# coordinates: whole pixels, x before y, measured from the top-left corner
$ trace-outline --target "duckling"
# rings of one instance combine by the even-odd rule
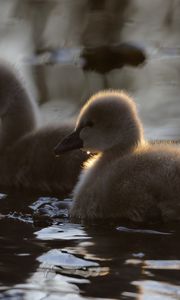
[[[70,124],[66,124],[59,126],[49,126],[38,128],[37,123],[37,108],[35,104],[28,95],[20,79],[9,64],[1,62],[0,67],[0,171],[0,187],[3,189],[8,189],[28,190],[36,193],[56,195],[63,197],[67,197],[72,190],[76,182],[83,161],[87,159],[87,155],[79,150],[73,153],[68,154],[57,161],[54,156],[52,149],[54,145],[58,142],[59,136],[64,137],[72,131],[73,126]]]
[[[71,211],[71,218],[86,220],[119,219],[127,219],[134,222],[150,222],[160,220],[167,221],[180,219],[180,150],[174,146],[163,144],[156,144],[148,143],[144,137],[142,124],[137,112],[135,103],[129,95],[122,91],[107,90],[98,93],[91,97],[81,110],[75,128],[74,133],[67,137],[55,147],[55,154],[60,154],[78,147],[96,154],[85,163],[78,182],[73,191],[73,203]]]

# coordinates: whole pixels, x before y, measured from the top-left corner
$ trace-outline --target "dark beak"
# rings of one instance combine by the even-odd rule
[[[80,138],[79,136],[79,132],[75,131],[73,132],[62,140],[62,141],[58,143],[56,147],[54,148],[54,152],[56,156],[60,156],[59,155],[72,150],[82,148],[83,146],[83,142]]]

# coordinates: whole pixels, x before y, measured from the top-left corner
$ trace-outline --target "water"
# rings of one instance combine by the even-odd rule
[[[0,259],[0,299],[54,299],[159,299],[180,299],[180,293],[179,285],[180,255],[179,224],[154,225],[141,227],[130,224],[98,224],[84,225],[71,223],[68,218],[68,208],[71,201],[66,199],[65,203],[59,202],[54,198],[39,198],[18,194],[5,195],[1,193],[0,208],[1,206],[0,227],[1,252]],[[46,210],[46,217],[43,224],[41,216]],[[20,201],[23,197],[24,203]],[[52,216],[52,209],[55,214]]]

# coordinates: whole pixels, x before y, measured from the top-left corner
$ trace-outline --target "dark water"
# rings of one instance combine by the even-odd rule
[[[0,253],[0,299],[96,299],[100,298],[109,299],[180,299],[180,242],[179,238],[180,232],[179,224],[158,225],[138,227],[134,225],[120,224],[116,225],[110,224],[92,225],[71,224],[67,218],[69,201],[64,204],[55,199],[30,197],[24,194],[17,194],[7,195],[1,194],[0,238],[1,242]]]

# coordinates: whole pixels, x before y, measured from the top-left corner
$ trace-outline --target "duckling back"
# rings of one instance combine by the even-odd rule
[[[159,145],[153,147],[149,146],[144,149],[140,149],[136,152],[132,153],[111,161],[107,160],[104,156],[89,164],[93,165],[82,172],[78,183],[73,192],[74,203],[71,212],[71,217],[85,220],[96,219],[128,219],[136,222],[157,221],[161,220],[165,221],[176,220],[180,220],[180,154],[179,150],[172,147],[167,148]]]
[[[73,153],[69,153],[58,159],[54,156],[52,149],[60,137],[62,138],[72,131],[72,126],[62,125],[58,127],[51,126],[42,128],[26,135],[19,140],[0,157],[0,165],[1,169],[0,180],[0,186],[4,188],[10,189],[26,190],[35,193],[53,195],[64,197],[68,196],[72,190],[76,182],[83,163],[87,158],[87,154],[79,150],[78,150]]]

